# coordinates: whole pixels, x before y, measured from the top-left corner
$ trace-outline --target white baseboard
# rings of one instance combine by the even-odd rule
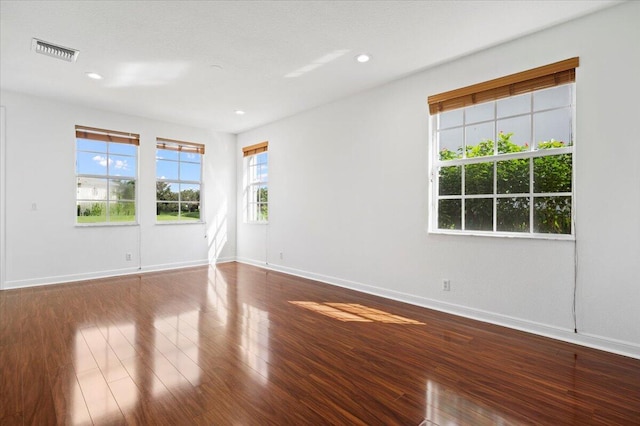
[[[236,258],[238,262],[309,279],[374,295],[467,318],[510,328],[566,342],[601,350],[633,358],[640,359],[640,345],[581,332],[575,333],[571,330],[499,314],[404,293],[329,276],[288,267],[245,258]]]
[[[22,280],[5,281],[5,290],[42,286],[95,279],[126,275],[134,274],[139,272],[139,268],[135,267],[133,268],[126,268],[114,270],[109,270],[97,272],[44,277]]]
[[[219,258],[215,259],[215,264],[219,264],[226,263],[234,262],[236,261],[236,257],[222,257],[224,258]]]
[[[202,259],[200,260],[190,261],[170,263],[163,264],[149,265],[144,266],[136,272],[139,273],[154,272],[169,270],[180,269],[199,266],[210,265],[208,259]]]
[[[194,261],[181,262],[143,266],[142,268],[135,267],[112,270],[107,270],[96,272],[55,276],[41,277],[32,279],[20,280],[6,281],[3,290],[15,289],[66,283],[112,277],[151,272],[179,269],[197,266],[209,265],[208,259]]]

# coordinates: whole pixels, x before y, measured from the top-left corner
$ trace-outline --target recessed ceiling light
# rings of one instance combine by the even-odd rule
[[[356,57],[356,60],[361,63],[365,63],[369,61],[371,59],[370,55],[366,54],[361,54]]]
[[[244,115],[245,113],[245,111],[241,110],[235,110],[235,114],[240,115]]]
[[[99,80],[103,79],[103,76],[97,73],[93,72],[87,72],[86,75],[87,77],[95,80]]]

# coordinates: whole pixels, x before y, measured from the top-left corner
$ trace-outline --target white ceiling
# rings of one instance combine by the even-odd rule
[[[0,5],[0,85],[2,89],[55,98],[74,103],[172,122],[236,133],[306,110],[472,52],[617,4],[612,0],[525,1],[135,1],[1,1]],[[32,37],[80,50],[77,63],[69,63],[34,53],[31,49]],[[369,63],[360,64],[353,58],[364,51],[373,57]],[[93,71],[102,74],[103,80],[89,80],[84,73]],[[247,112],[242,117],[233,112],[239,109]]]

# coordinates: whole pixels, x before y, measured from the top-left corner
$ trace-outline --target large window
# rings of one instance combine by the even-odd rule
[[[157,138],[156,149],[156,208],[158,222],[188,222],[201,221],[202,158],[204,154],[204,145],[196,143]]]
[[[492,81],[430,97],[429,101],[432,118],[432,211],[430,229],[436,232],[523,236],[569,236],[573,234],[572,214],[573,210],[573,182],[575,70],[579,60],[575,58]]]
[[[268,142],[264,142],[243,148],[244,162],[244,190],[245,220],[248,222],[255,222],[259,223],[268,221]]]
[[[137,169],[137,154],[140,135],[80,126],[76,126],[76,207],[78,224],[136,223],[136,191]]]

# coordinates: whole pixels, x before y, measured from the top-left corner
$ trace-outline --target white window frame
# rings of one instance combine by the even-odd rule
[[[182,215],[182,204],[194,204],[194,201],[181,201],[182,191],[178,191],[178,199],[176,202],[178,206],[178,220],[158,220],[157,209],[162,200],[158,200],[156,191],[156,224],[183,224],[204,223],[204,205],[203,201],[204,187],[203,175],[204,171],[204,145],[192,142],[187,142],[170,139],[161,138],[157,138],[156,145],[156,183],[161,182],[169,184],[186,185],[199,185],[200,191],[198,204],[199,216],[198,220],[190,219],[181,219]],[[182,163],[197,164],[193,161],[187,161],[181,160],[181,154],[188,153],[199,156],[200,172],[199,180],[191,180],[183,179],[180,175]],[[177,163],[178,175],[178,179],[165,179],[157,177],[157,167],[158,161],[164,161],[173,163]],[[169,159],[161,159],[158,155],[158,150],[177,151],[179,154],[177,160]]]
[[[251,153],[245,149],[245,155],[243,159],[243,176],[244,190],[243,194],[244,214],[244,219],[245,223],[256,224],[268,224],[269,218],[268,183],[268,174],[269,154],[265,145],[264,149],[256,153]],[[258,194],[261,187],[267,188],[267,201],[252,200],[251,194]],[[267,175],[255,172],[262,165],[267,165]],[[260,210],[262,210],[261,206],[265,206],[266,210],[266,218],[261,218]],[[261,155],[266,156],[266,161],[261,163],[257,162]]]
[[[139,135],[137,134],[95,128],[82,126],[76,126],[76,134],[74,150],[76,155],[75,162],[76,166],[75,171],[76,193],[76,226],[123,226],[138,225],[138,215],[139,211],[138,204],[138,181]],[[111,180],[133,180],[135,188],[133,200],[120,200],[127,202],[133,202],[135,211],[134,218],[132,221],[111,221],[110,208],[109,204],[113,201],[111,198]],[[122,176],[111,173],[110,158],[110,147],[116,144],[135,145],[135,155],[131,156],[124,154],[116,154],[119,156],[132,158],[135,165],[135,176]],[[78,152],[101,154],[106,154],[105,174],[96,174],[78,173]],[[103,200],[98,200],[87,198],[79,198],[80,195],[77,188],[79,180],[83,178],[94,179],[106,179],[107,183],[106,192],[106,198]],[[78,202],[97,202],[106,201],[105,221],[101,222],[78,222]],[[98,140],[106,144],[106,152],[78,150],[78,139]]]
[[[517,117],[530,116],[532,121],[533,115],[558,109],[568,108],[565,106],[534,111],[532,105],[529,112],[497,118],[495,111],[492,119],[473,124],[493,123],[496,136],[493,155],[470,158],[466,158],[466,149],[462,148],[463,158],[448,160],[440,160],[438,123],[441,113],[430,115],[430,139],[431,143],[430,158],[430,195],[429,199],[430,213],[428,232],[435,234],[466,235],[541,239],[570,240],[575,239],[575,149],[576,145],[575,130],[575,116],[576,92],[575,83],[566,83],[571,86],[571,138],[570,145],[563,148],[537,149],[532,134],[529,139],[532,145],[528,151],[498,154],[497,131],[497,121]],[[571,178],[571,192],[534,193],[534,158],[560,155],[569,153],[572,159]],[[541,197],[571,197],[571,233],[534,233],[534,199]],[[497,162],[515,159],[529,159],[529,192],[513,194],[499,194],[497,187]],[[498,217],[497,208],[497,201],[502,198],[515,198],[526,197],[529,203],[529,232],[509,232],[497,230]],[[472,199],[492,199],[493,211],[493,227],[491,231],[465,229],[465,201]],[[493,192],[489,194],[470,195],[465,193],[465,166],[480,163],[493,163]],[[461,200],[461,218],[460,229],[445,229],[439,228],[439,201],[448,199]],[[461,166],[461,195],[439,195],[439,168],[451,166]],[[463,131],[463,138],[466,138],[465,124],[464,114],[462,125],[441,129],[445,130],[461,127]],[[494,105],[494,109],[498,106],[494,99]],[[460,109],[466,110],[472,105]],[[535,131],[531,125],[531,132]]]

